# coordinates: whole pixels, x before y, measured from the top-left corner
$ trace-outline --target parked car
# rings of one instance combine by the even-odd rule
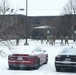
[[[64,70],[68,71],[66,70],[70,71],[74,71],[76,68],[76,48],[70,47],[72,48],[66,48],[61,51],[55,58],[55,65],[56,71],[59,71],[57,72]]]
[[[29,68],[33,68],[37,69],[41,66],[39,65],[46,64],[47,64],[48,60],[48,55],[45,49],[44,51],[42,48],[38,47],[30,46],[26,46],[28,47],[21,47],[17,48],[13,51],[16,51],[14,52],[10,55],[8,57],[8,63],[9,69],[18,69]]]

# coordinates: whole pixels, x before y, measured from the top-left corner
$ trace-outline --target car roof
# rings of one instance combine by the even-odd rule
[[[76,55],[76,48],[70,47],[72,48],[65,48],[58,54],[63,55],[69,55],[67,54],[72,55]]]

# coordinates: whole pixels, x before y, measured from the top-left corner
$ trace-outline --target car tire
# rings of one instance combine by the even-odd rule
[[[38,57],[37,66],[36,65],[35,69],[39,69],[40,65],[40,59]]]
[[[9,70],[17,70],[19,68],[17,67],[9,66]]]
[[[61,72],[61,68],[60,67],[56,67],[56,71],[59,72]]]
[[[9,69],[13,70],[14,68],[15,67],[9,66]]]

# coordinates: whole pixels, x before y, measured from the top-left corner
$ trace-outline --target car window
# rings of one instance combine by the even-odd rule
[[[36,48],[35,51],[38,52],[42,52],[41,48]]]
[[[34,50],[37,52],[41,52],[42,51],[38,49]]]

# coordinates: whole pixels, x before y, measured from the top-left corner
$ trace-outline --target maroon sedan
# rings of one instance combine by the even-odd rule
[[[8,61],[9,69],[18,69],[29,68],[33,68],[37,69],[41,66],[39,65],[46,64],[47,64],[48,60],[48,56],[47,52],[39,47],[33,47],[29,46],[25,47],[27,46],[23,47],[24,46],[20,47],[19,47],[14,50],[16,52],[14,52],[10,55],[8,57]]]

